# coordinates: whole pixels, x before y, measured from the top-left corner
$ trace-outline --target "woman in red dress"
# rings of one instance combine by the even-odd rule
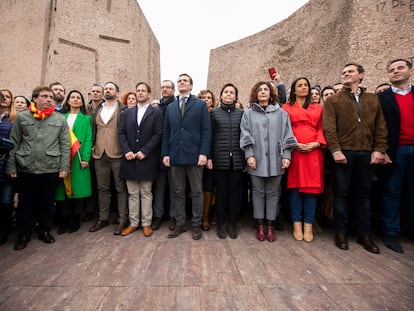
[[[296,240],[304,240],[310,243],[313,239],[312,224],[314,220],[317,203],[317,195],[323,192],[324,187],[323,182],[324,154],[322,148],[326,146],[326,140],[322,131],[322,105],[316,104],[311,102],[310,82],[307,78],[302,77],[297,79],[292,83],[289,103],[282,106],[285,111],[289,114],[294,135],[298,141],[298,145],[292,153],[291,163],[287,175],[287,188],[290,189],[289,196],[289,202],[293,224],[293,235]],[[302,228],[302,211],[304,223]]]

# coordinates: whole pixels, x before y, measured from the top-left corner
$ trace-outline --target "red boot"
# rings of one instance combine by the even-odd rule
[[[276,238],[275,234],[275,230],[273,226],[267,226],[267,232],[266,237],[269,242],[274,242]]]
[[[260,241],[264,241],[265,237],[265,226],[263,225],[258,225],[257,229],[256,238]]]

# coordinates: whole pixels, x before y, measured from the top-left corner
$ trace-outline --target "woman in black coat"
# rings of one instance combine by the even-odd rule
[[[243,114],[243,110],[238,109],[234,106],[238,100],[238,90],[233,84],[229,83],[224,85],[220,93],[220,102],[219,107],[214,108],[211,112],[212,128],[212,136],[211,159],[208,160],[207,167],[214,170],[215,183],[216,187],[216,209],[217,235],[222,239],[226,238],[226,231],[224,227],[224,221],[226,213],[229,223],[227,232],[231,239],[237,238],[237,220],[240,211],[241,197],[241,189],[242,172],[245,167],[245,163],[244,154],[239,145],[240,137],[240,122]]]

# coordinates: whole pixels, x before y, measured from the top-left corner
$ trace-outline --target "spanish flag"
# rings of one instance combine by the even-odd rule
[[[70,139],[71,151],[71,159],[70,164],[72,169],[72,163],[74,158],[77,153],[78,155],[80,160],[79,150],[81,146],[80,142],[79,141],[74,133],[70,127],[69,130]],[[67,196],[72,196],[74,195],[72,187],[72,180],[71,175],[71,171],[64,179],[65,190]]]

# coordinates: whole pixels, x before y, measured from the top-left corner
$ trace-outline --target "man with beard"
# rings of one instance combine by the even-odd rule
[[[56,112],[60,112],[62,110],[64,102],[65,94],[65,89],[62,84],[58,82],[53,82],[55,83],[52,83],[48,86],[52,89],[54,96],[54,102],[55,110]]]
[[[99,84],[93,84],[91,90],[90,96],[90,100],[86,107],[88,115],[92,115],[98,106],[104,101],[103,96],[104,91],[103,87]]]
[[[128,217],[127,194],[125,183],[120,177],[120,169],[122,154],[118,136],[121,112],[127,107],[117,100],[119,93],[119,87],[113,82],[107,82],[104,86],[104,97],[105,101],[98,106],[93,117],[93,151],[92,156],[94,160],[99,202],[99,218],[97,222],[89,231],[94,232],[99,230],[109,225],[109,220],[111,197],[110,192],[111,172],[114,180],[117,196],[117,201],[119,216],[119,223],[114,232],[115,235],[120,235],[127,226]]]

